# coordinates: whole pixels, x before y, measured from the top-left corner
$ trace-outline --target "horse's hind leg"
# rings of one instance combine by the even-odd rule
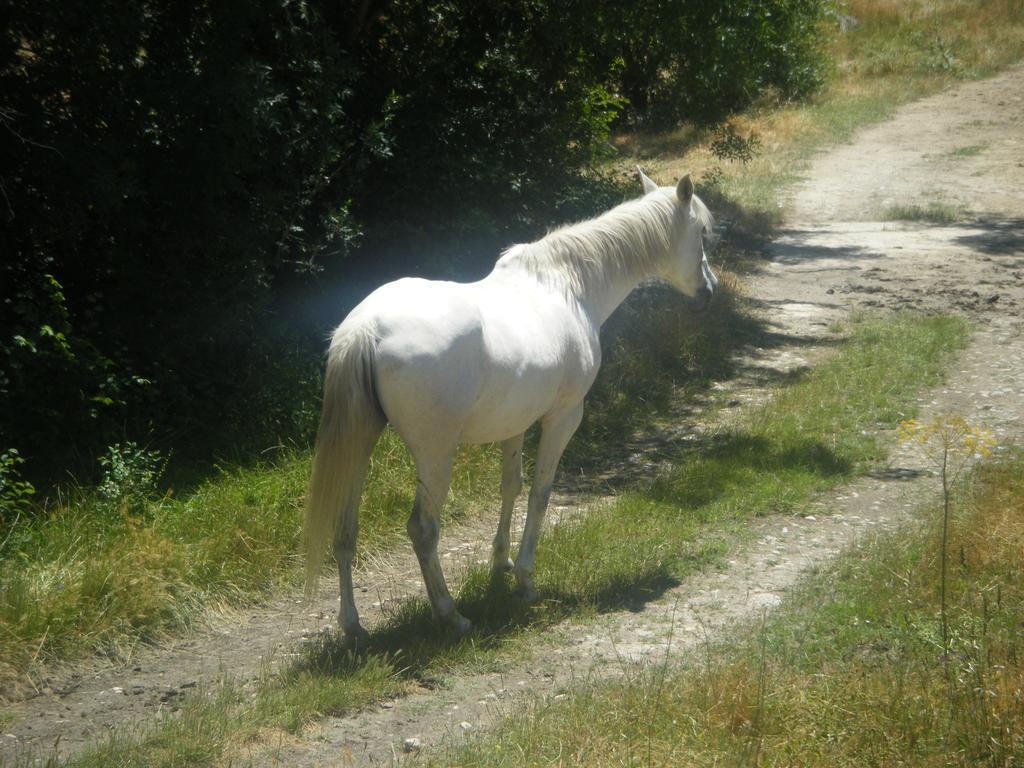
[[[581,402],[572,409],[542,419],[542,430],[528,503],[527,517],[520,547],[514,566],[514,571],[519,591],[525,602],[532,603],[538,599],[532,578],[536,548],[549,499],[556,469],[566,446],[582,420],[583,407]]]
[[[451,450],[439,456],[422,457],[415,454],[419,481],[413,510],[407,524],[407,530],[418,558],[433,612],[438,619],[452,627],[460,635],[469,631],[472,624],[457,612],[454,601],[446,585],[437,552],[440,530],[440,514],[449,490],[454,450],[453,445]]]
[[[354,510],[349,514],[343,514],[336,531],[333,545],[333,549],[338,569],[340,589],[340,607],[338,620],[346,636],[357,643],[368,640],[368,632],[361,626],[355,602],[352,575],[352,564],[355,554],[358,531],[358,512]]]
[[[522,446],[525,435],[521,434],[502,442],[502,473],[501,488],[502,504],[501,515],[496,535],[493,541],[492,572],[496,576],[513,569],[513,563],[509,557],[511,520],[516,500],[522,488],[523,481],[522,470]]]
[[[352,451],[358,458],[358,468],[354,470],[351,478],[352,488],[345,502],[335,530],[333,549],[338,568],[340,591],[339,623],[347,637],[358,643],[368,639],[368,632],[361,626],[355,601],[352,576],[352,563],[355,556],[358,533],[358,510],[370,455],[383,427],[383,423],[375,424],[366,432],[349,438],[353,442]]]

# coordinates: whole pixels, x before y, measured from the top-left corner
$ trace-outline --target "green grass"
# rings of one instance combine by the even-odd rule
[[[837,44],[844,77],[873,79],[886,78],[920,79],[925,78],[973,78],[987,75],[1019,60],[1024,53],[1024,9],[1015,0],[981,0],[977,3],[958,0],[912,0],[906,3],[895,0],[851,0],[847,10],[860,22],[850,34],[840,37]]]
[[[974,157],[981,154],[989,146],[986,144],[982,144],[978,145],[969,145],[957,148],[949,153],[949,157],[962,158]]]
[[[273,463],[255,467],[230,469],[180,498],[171,495],[131,507],[115,508],[91,489],[79,489],[13,531],[0,559],[0,683],[16,681],[19,671],[36,661],[72,658],[82,653],[98,651],[114,656],[140,639],[146,641],[201,620],[205,608],[220,603],[244,604],[272,591],[297,584],[300,519],[310,464],[308,451],[285,450]],[[387,430],[374,453],[362,512],[362,551],[383,548],[404,534],[404,523],[411,509],[416,475],[408,453],[395,434]],[[491,448],[465,447],[457,460],[447,514],[451,517],[495,501],[500,479],[500,456]]]
[[[925,205],[914,204],[894,205],[887,208],[884,213],[883,219],[893,221],[917,221],[938,224],[952,223],[957,220],[958,216],[957,208],[945,204],[932,202]]]
[[[563,702],[545,701],[513,713],[494,731],[445,756],[442,764],[483,766],[524,765],[730,765],[850,767],[868,765],[961,766],[1014,766],[1024,758],[1024,656],[1019,633],[1024,613],[1024,456],[1020,452],[977,470],[972,490],[961,497],[950,547],[958,562],[950,592],[951,638],[948,656],[944,657],[939,628],[939,509],[928,509],[919,523],[854,551],[800,585],[772,617],[733,638],[697,651],[685,665],[626,669],[626,681],[584,686]]]
[[[459,609],[476,624],[473,634],[455,643],[434,623],[424,600],[404,602],[383,626],[373,632],[366,652],[354,657],[337,635],[325,636],[306,648],[302,657],[291,669],[265,679],[251,695],[194,703],[189,716],[220,745],[194,764],[223,763],[235,743],[259,741],[261,731],[294,732],[325,714],[349,712],[418,684],[432,685],[451,673],[497,668],[511,657],[522,656],[565,618],[585,619],[606,611],[641,606],[695,570],[721,558],[737,525],[757,515],[795,512],[815,491],[837,485],[886,454],[885,441],[876,435],[913,413],[916,391],[938,380],[945,361],[966,341],[966,323],[955,318],[908,315],[859,318],[848,330],[848,337],[830,360],[786,387],[734,429],[711,436],[706,444],[678,455],[675,467],[648,491],[633,493],[549,529],[540,544],[535,578],[544,601],[528,608],[514,598],[509,581],[493,584],[485,567],[470,568],[458,588]],[[171,723],[171,736],[159,728],[147,743],[166,744],[181,726]],[[114,753],[99,751],[80,765],[101,764]],[[166,747],[119,743],[117,749],[160,750]],[[212,718],[210,728],[201,727],[202,717]],[[237,723],[223,732],[222,722]]]
[[[888,446],[876,436],[915,410],[914,395],[918,388],[938,382],[947,353],[965,344],[967,324],[959,318],[899,314],[892,316],[863,316],[853,322],[849,337],[838,353],[799,381],[779,391],[739,429],[720,433],[655,483],[646,495],[654,501],[690,509],[717,510],[712,515],[737,517],[774,512],[792,512],[811,492],[840,483],[868,464],[883,458]]]

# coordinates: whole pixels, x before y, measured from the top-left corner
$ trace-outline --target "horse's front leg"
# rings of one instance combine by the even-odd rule
[[[513,563],[509,557],[511,520],[516,500],[522,488],[523,481],[522,470],[522,446],[525,435],[521,434],[502,442],[502,476],[501,485],[502,507],[497,532],[493,541],[492,572],[496,578],[513,568]]]
[[[514,566],[514,572],[521,597],[528,603],[536,602],[538,596],[533,584],[533,573],[535,553],[557,466],[566,446],[582,420],[583,407],[582,401],[573,408],[544,418],[541,423],[542,431],[539,443],[533,481],[529,495],[527,517],[520,547]]]
[[[437,552],[440,533],[440,514],[449,489],[454,451],[443,456],[426,459],[416,457],[419,481],[413,510],[407,524],[407,529],[420,565],[429,599],[435,616],[461,636],[471,629],[471,623],[458,613],[445,581]]]

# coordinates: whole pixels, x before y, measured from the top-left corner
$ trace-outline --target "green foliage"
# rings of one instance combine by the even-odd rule
[[[51,258],[41,262],[10,260],[0,265],[0,281],[4,286],[5,300],[0,307],[3,331],[0,337],[0,425],[5,441],[14,442],[22,452],[37,464],[47,449],[59,450],[80,429],[92,429],[98,439],[117,416],[123,415],[126,398],[144,389],[147,381],[120,370],[87,339],[74,333],[64,289],[54,276],[43,270],[54,268]]]
[[[761,140],[755,135],[741,136],[732,124],[724,123],[716,129],[715,136],[710,145],[711,152],[718,160],[727,160],[738,161],[745,164],[751,161],[761,146]]]
[[[13,343],[4,337],[0,361],[10,393],[2,413],[6,438],[23,450],[35,477],[62,474],[70,460],[80,470],[100,448],[127,433],[142,434],[154,424],[164,438],[172,429],[193,439],[219,425],[245,423],[238,397],[255,391],[275,373],[264,361],[282,357],[280,339],[266,337],[273,287],[283,288],[327,247],[340,251],[353,232],[344,204],[314,200],[325,167],[338,153],[343,71],[327,35],[299,5],[267,2],[185,6],[16,2],[0,43],[0,121],[8,138],[0,152],[0,176],[7,208],[0,248],[5,254],[3,328],[13,330]]]
[[[0,453],[0,523],[6,523],[14,520],[22,513],[28,510],[32,498],[35,493],[35,489],[32,484],[20,478],[19,466],[25,463],[15,449],[8,449]]]
[[[550,45],[561,19],[550,8],[509,2],[500,13],[467,3],[340,4],[259,1],[177,6],[16,2],[0,47],[0,120],[9,139],[0,152],[0,175],[7,211],[0,247],[9,257],[5,264],[0,386],[5,390],[2,427],[37,478],[63,474],[69,459],[80,467],[105,444],[155,428],[158,440],[198,445],[262,447],[283,437],[308,438],[321,330],[337,320],[364,289],[318,289],[314,280],[369,280],[351,256],[358,243],[375,281],[402,272],[467,267],[473,252],[492,253],[516,234],[549,221],[561,191],[602,148],[618,104],[580,62],[578,45]]]
[[[133,512],[144,511],[146,504],[156,493],[158,483],[166,465],[159,450],[147,450],[139,447],[136,443],[130,441],[109,446],[106,454],[100,457],[99,462],[104,471],[96,492],[109,508]]]
[[[618,82],[623,94],[629,99],[634,117],[659,125],[670,125],[682,120],[711,121],[743,107],[771,89],[785,100],[806,96],[822,84],[825,70],[825,3],[818,0],[792,0],[709,2],[645,2],[602,4],[594,20],[605,54],[617,63]]]
[[[709,148],[713,156],[720,161],[735,161],[747,166],[760,151],[762,145],[759,137],[753,133],[742,137],[731,123],[724,123],[716,128],[714,136]],[[721,199],[723,183],[727,177],[721,165],[715,165],[707,170],[703,175],[702,183],[708,187],[707,194],[717,201]]]
[[[807,91],[817,70],[809,35],[820,11],[818,2],[782,0],[770,3],[586,5],[514,0],[483,6],[467,0],[323,3],[307,0],[166,4],[13,0],[0,46],[0,123],[7,140],[0,148],[4,263],[0,350],[0,429],[26,459],[26,475],[44,481],[89,467],[104,446],[144,434],[182,458],[229,450],[243,455],[285,439],[308,440],[314,425],[319,339],[373,284],[407,273],[468,277],[486,270],[500,246],[535,236],[553,222],[590,215],[622,198],[621,182],[594,169],[609,150],[610,127],[629,99],[633,114],[712,115],[745,102],[770,86],[792,96]]]

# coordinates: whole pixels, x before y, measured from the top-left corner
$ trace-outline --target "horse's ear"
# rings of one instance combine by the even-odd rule
[[[679,201],[684,204],[688,204],[692,199],[694,192],[694,186],[689,174],[685,174],[679,181],[677,185],[676,192]]]
[[[646,194],[658,189],[658,185],[645,174],[640,166],[637,166],[637,168],[642,186],[643,192]]]

